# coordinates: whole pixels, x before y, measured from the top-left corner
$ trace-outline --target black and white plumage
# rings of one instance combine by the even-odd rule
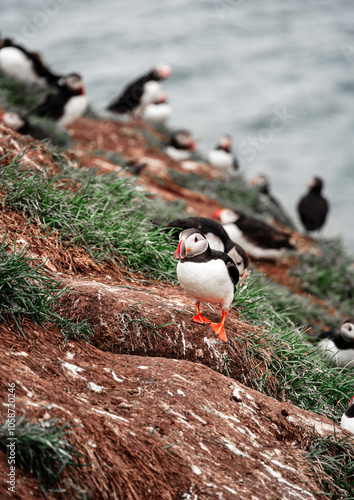
[[[354,433],[354,396],[350,399],[348,407],[342,416],[341,421],[341,426],[342,428],[347,430],[352,433]]]
[[[212,217],[223,225],[231,240],[240,244],[251,257],[255,259],[262,259],[275,260],[283,256],[286,250],[293,250],[294,246],[290,241],[291,234],[279,231],[267,224],[257,219],[247,216],[240,212],[229,209],[219,209],[213,213]]]
[[[227,339],[224,327],[225,318],[232,302],[235,291],[235,287],[239,280],[239,273],[234,262],[229,256],[222,252],[211,249],[205,236],[198,230],[194,228],[190,228],[181,232],[178,246],[175,253],[175,258],[179,260],[177,267],[177,274],[179,282],[188,295],[194,298],[196,305],[197,315],[192,318],[192,321],[203,324],[209,324],[220,339],[227,343]],[[202,315],[199,308],[200,302],[205,302],[215,304],[220,304],[222,311],[222,318],[220,323],[213,323]]]
[[[232,152],[231,137],[228,135],[224,135],[219,141],[215,148],[208,153],[208,160],[210,164],[221,171],[229,174],[239,169],[239,165],[238,161],[236,157]]]
[[[23,135],[29,135],[35,139],[41,140],[46,139],[51,139],[54,144],[55,142],[51,135],[42,128],[38,126],[33,125],[29,122],[28,118],[21,114],[16,112],[6,112],[0,115],[0,120],[7,126],[18,132]]]
[[[61,77],[61,75],[54,74],[44,62],[39,53],[29,51],[21,45],[15,44],[10,38],[5,38],[0,43],[0,71],[10,77],[28,84],[35,84],[39,85],[50,84],[56,85]]]
[[[300,219],[307,232],[320,230],[324,224],[329,210],[329,204],[326,198],[322,196],[323,180],[317,176],[311,179],[308,185],[309,189],[308,193],[301,198],[297,207]]]
[[[278,200],[272,195],[270,191],[270,187],[268,178],[264,175],[260,174],[255,176],[249,181],[251,185],[256,187],[258,190],[263,200],[264,201],[271,202],[275,207],[280,208],[281,208],[281,206]]]
[[[132,113],[134,117],[141,117],[147,105],[157,100],[161,97],[162,91],[161,81],[169,77],[172,72],[171,68],[165,64],[158,64],[150,71],[127,85],[122,92],[108,107],[109,110],[113,112],[122,114],[127,113]]]
[[[159,98],[158,98],[151,103],[147,105],[143,111],[142,118],[146,121],[153,124],[162,124],[171,118],[172,114],[172,109],[171,105],[167,101],[167,97],[165,93],[162,93]]]
[[[75,73],[71,73],[59,81],[57,93],[53,94],[48,94],[43,102],[34,110],[37,115],[47,117],[57,121],[58,125],[63,128],[67,127],[71,123],[83,115],[88,105],[88,99],[85,93],[85,89],[82,78],[81,76]]]
[[[167,146],[165,150],[166,154],[171,158],[177,161],[184,161],[189,159],[192,151],[195,151],[196,147],[195,141],[191,133],[187,130],[180,130],[175,132],[171,137],[170,142]]]
[[[167,229],[176,229],[172,234],[177,240],[181,231],[186,229],[195,228],[205,235],[209,243],[211,249],[221,251],[227,254],[235,263],[238,269],[240,277],[245,278],[249,261],[248,256],[244,249],[239,245],[231,240],[222,225],[212,219],[204,217],[187,217],[189,218],[177,219],[166,223],[163,227]]]
[[[317,345],[318,348],[326,359],[337,366],[352,368],[354,367],[354,318],[349,318],[343,322],[338,330],[332,330],[322,333],[319,337],[319,341]]]

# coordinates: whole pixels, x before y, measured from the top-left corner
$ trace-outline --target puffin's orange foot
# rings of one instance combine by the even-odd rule
[[[217,335],[218,338],[225,342],[227,342],[227,339],[224,327],[222,323],[217,324],[215,323],[210,323],[210,326]]]
[[[212,322],[209,320],[199,313],[200,314],[198,314],[192,318],[192,321],[200,324],[209,324]]]

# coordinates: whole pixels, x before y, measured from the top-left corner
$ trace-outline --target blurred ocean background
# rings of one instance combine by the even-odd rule
[[[29,49],[40,51],[53,71],[63,73],[75,71],[83,75],[89,97],[96,107],[105,106],[120,93],[124,85],[160,61],[171,64],[174,74],[164,85],[174,112],[170,125],[190,129],[196,137],[199,149],[204,153],[214,146],[220,135],[230,133],[246,180],[262,172],[269,177],[273,194],[280,200],[300,228],[296,207],[298,200],[307,191],[306,184],[313,175],[321,176],[325,183],[324,194],[330,202],[330,213],[322,234],[326,237],[341,236],[350,252],[354,252],[354,3],[348,0],[331,1],[327,0],[299,0],[295,2],[252,0],[172,0],[166,3],[159,0],[136,0],[132,2],[116,0],[4,0],[1,5],[0,31],[2,36],[10,36]]]

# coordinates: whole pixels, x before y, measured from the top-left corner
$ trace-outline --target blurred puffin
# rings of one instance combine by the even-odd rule
[[[340,329],[323,332],[319,337],[318,348],[325,357],[335,365],[348,368],[354,368],[354,319],[350,318],[341,324]]]
[[[342,428],[347,430],[352,433],[354,433],[354,396],[350,399],[348,407],[342,416],[341,421],[341,426]]]
[[[15,112],[6,112],[0,115],[0,119],[4,124],[23,135],[29,135],[35,139],[41,140],[46,139],[50,139],[55,145],[55,140],[42,128],[35,125],[30,124],[29,120],[23,115],[19,113]]]
[[[231,240],[222,225],[213,219],[202,217],[190,217],[188,218],[174,220],[164,225],[163,228],[170,229],[174,228],[176,230],[171,234],[177,240],[181,231],[186,229],[195,228],[205,235],[209,243],[211,249],[221,251],[227,254],[234,261],[239,272],[240,277],[245,278],[247,274],[247,269],[249,262],[248,256],[244,249],[239,245]]]
[[[276,207],[281,208],[279,201],[270,193],[270,187],[268,178],[264,175],[260,174],[255,176],[249,181],[251,185],[256,187],[258,190],[261,196],[265,201],[269,201],[275,205]]]
[[[237,159],[233,153],[232,154],[231,137],[228,135],[224,135],[219,141],[215,148],[208,153],[208,160],[211,165],[220,170],[226,173],[230,173],[235,171],[239,169],[239,164]]]
[[[165,149],[166,154],[171,158],[177,161],[184,161],[189,159],[192,151],[195,151],[196,147],[195,141],[192,136],[190,132],[186,130],[179,130],[172,135],[170,141],[169,145]]]
[[[235,287],[239,280],[239,273],[233,260],[224,253],[210,249],[208,241],[202,233],[194,228],[190,228],[181,232],[178,246],[175,253],[175,258],[179,260],[177,267],[177,274],[179,282],[189,296],[193,297],[196,302],[197,315],[192,318],[192,321],[202,324],[209,324],[216,334],[219,339],[227,342],[224,326],[225,319],[232,302],[235,291]],[[213,323],[200,314],[200,301],[215,304],[220,304],[222,311],[222,318],[219,324]]]
[[[67,126],[82,115],[86,110],[88,103],[88,99],[85,93],[85,89],[82,78],[79,74],[71,73],[59,81],[57,94],[48,94],[43,103],[42,103],[33,111],[40,116],[45,116],[57,121],[58,125],[63,128]]]
[[[291,235],[277,230],[265,223],[254,218],[247,216],[240,212],[225,208],[215,211],[212,215],[213,218],[222,224],[232,241],[239,243],[252,258],[257,259],[266,259],[275,260],[282,256],[286,250],[291,250],[295,247],[289,242]]]
[[[164,124],[167,120],[171,118],[172,114],[172,108],[167,101],[167,97],[166,93],[162,93],[158,98],[154,100],[154,102],[147,105],[144,110],[142,116],[145,121],[155,124]]]
[[[309,189],[308,193],[301,198],[297,207],[301,221],[305,228],[306,232],[320,230],[324,224],[326,219],[329,208],[328,201],[323,197],[321,193],[323,186],[323,180],[317,176],[311,179],[308,185]]]
[[[131,113],[134,118],[141,117],[147,105],[152,103],[159,99],[162,93],[162,87],[160,81],[169,77],[172,73],[170,66],[163,64],[158,64],[150,71],[127,85],[122,92],[108,107],[109,110],[116,113]]]
[[[5,38],[0,43],[0,71],[9,77],[14,78],[28,84],[34,84],[43,85],[47,83],[56,85],[61,77],[61,76],[52,73],[39,54],[35,52],[31,52],[22,46],[15,44],[10,38]]]

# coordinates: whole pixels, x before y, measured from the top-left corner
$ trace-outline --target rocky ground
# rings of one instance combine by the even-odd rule
[[[299,409],[288,401],[281,401],[256,391],[257,383],[268,371],[267,359],[271,356],[262,329],[243,321],[233,308],[227,316],[227,344],[217,339],[209,326],[191,323],[194,306],[179,287],[159,280],[157,276],[147,282],[118,262],[96,262],[81,247],[63,245],[56,233],[46,234],[38,223],[29,225],[24,215],[4,205],[0,213],[2,234],[11,245],[22,245],[67,287],[58,304],[59,312],[79,321],[87,320],[95,333],[90,343],[84,340],[63,342],[63,336],[56,324],[38,325],[24,319],[21,332],[12,320],[0,321],[2,422],[6,420],[7,410],[5,397],[9,383],[16,383],[16,414],[36,421],[57,418],[62,424],[68,420],[73,425],[69,437],[70,442],[81,454],[82,467],[64,471],[63,477],[66,493],[49,493],[47,498],[137,499],[241,499],[248,500],[320,499],[317,474],[305,458],[313,431],[320,436],[343,432],[330,419]],[[157,142],[163,138],[149,126],[82,118],[70,126],[69,132],[74,142],[67,154],[69,161],[87,168],[98,168],[98,174],[121,171],[120,167],[108,158],[106,151],[115,152],[135,164],[144,164],[137,181],[143,190],[166,201],[185,200],[186,211],[192,215],[208,216],[221,205],[204,195],[181,187],[172,180],[169,170],[191,172],[212,182],[221,175],[205,163],[189,162],[183,165],[168,158],[158,146],[148,142],[142,131],[153,134]],[[297,256],[290,256],[278,263],[264,262],[253,263],[266,277],[279,281],[297,294],[304,293],[300,282],[287,273]],[[16,474],[16,493],[9,492],[3,480],[1,498],[44,498],[38,482],[29,472],[17,469]],[[2,164],[8,164],[17,153],[33,142],[0,124],[0,155],[7,154]],[[59,173],[51,152],[38,142],[35,148],[29,148],[23,156],[23,164]],[[292,233],[298,252],[308,251],[314,241],[296,232]],[[248,344],[251,337],[264,343],[262,358],[252,354]],[[277,393],[278,383],[275,377],[266,377],[267,394]],[[210,319],[217,321],[220,313],[208,311]],[[3,472],[7,467],[5,454],[0,453]]]

